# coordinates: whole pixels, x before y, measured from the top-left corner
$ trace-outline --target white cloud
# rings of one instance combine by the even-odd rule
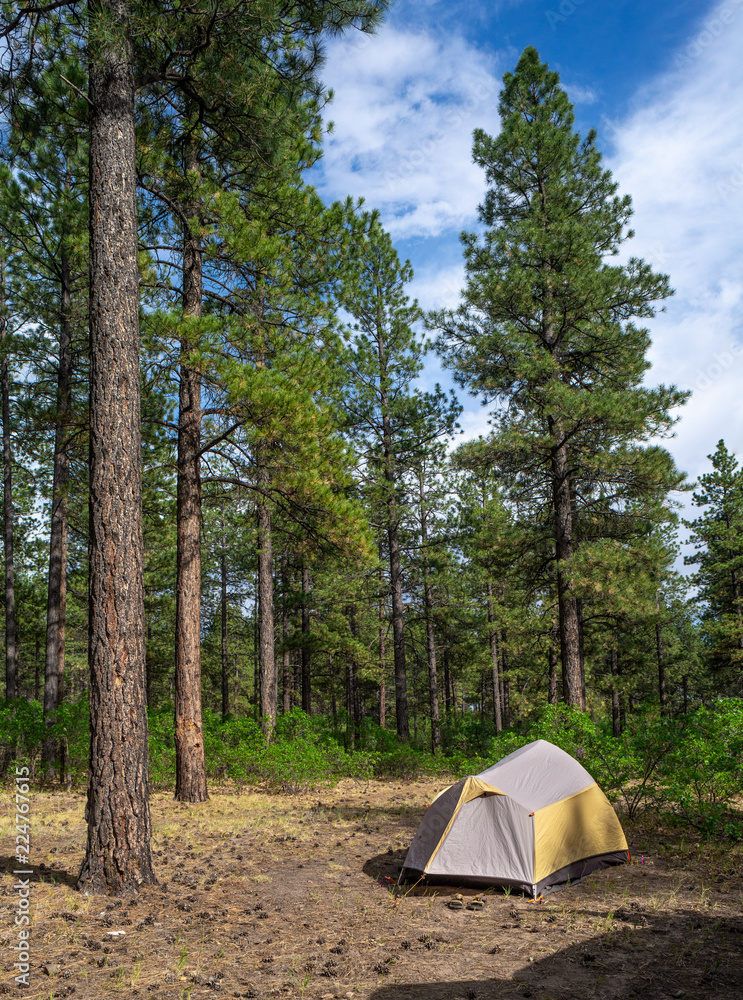
[[[425,31],[403,31],[386,24],[376,36],[343,37],[330,46],[323,79],[338,90],[328,113],[336,128],[326,145],[320,191],[328,197],[363,196],[369,207],[379,208],[387,228],[395,238],[437,235],[473,222],[484,191],[482,171],[471,162],[472,131],[476,127],[497,128],[496,102],[501,83],[493,60],[459,37],[435,38]]]
[[[674,68],[638,95],[636,109],[623,123],[611,122],[616,151],[608,162],[622,188],[633,196],[637,237],[630,245],[631,252],[652,261],[658,270],[668,272],[677,294],[667,302],[667,311],[650,323],[653,337],[651,382],[672,382],[695,391],[677,428],[677,438],[668,443],[680,466],[694,478],[708,469],[707,456],[723,436],[729,448],[743,457],[743,225],[743,80],[740,73],[740,54],[743,49],[743,0],[726,0],[704,23],[721,26],[714,35],[706,28],[692,41],[671,61]]]

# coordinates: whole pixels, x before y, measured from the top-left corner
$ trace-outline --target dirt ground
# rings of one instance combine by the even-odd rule
[[[394,880],[425,806],[445,783],[344,783],[333,790],[300,796],[211,791],[211,801],[194,807],[176,803],[169,794],[155,794],[152,802],[157,886],[147,887],[133,900],[83,896],[73,888],[86,845],[82,794],[32,792],[30,988],[14,983],[16,899],[11,804],[0,826],[2,875],[0,889],[1,994],[25,998],[136,998],[158,1000],[216,997],[399,1000],[468,1000],[494,998],[641,998],[651,1000],[743,997],[743,852],[738,845],[706,845],[685,833],[660,828],[655,817],[624,824],[635,863],[603,871],[538,903],[492,891],[482,912],[454,911],[445,905],[459,887],[442,887],[395,896]]]

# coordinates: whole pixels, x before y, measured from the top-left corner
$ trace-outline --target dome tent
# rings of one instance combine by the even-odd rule
[[[442,792],[427,809],[406,856],[401,878],[478,886],[510,886],[535,897],[581,879],[597,869],[629,861],[629,852],[623,829],[610,803],[590,774],[570,755],[545,740],[538,740],[518,749],[478,775],[465,777]]]

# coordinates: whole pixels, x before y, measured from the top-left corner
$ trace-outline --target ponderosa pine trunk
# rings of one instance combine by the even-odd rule
[[[183,327],[180,345],[179,411],[178,426],[176,546],[177,552],[175,646],[175,697],[174,701],[176,768],[175,798],[184,802],[198,803],[208,799],[201,698],[201,519],[202,508],[200,462],[202,410],[201,409],[201,374],[191,366],[190,355],[197,342],[196,328],[202,313],[202,249],[197,205],[191,203],[186,207],[183,228]],[[198,174],[199,164],[195,148],[190,146],[186,166],[190,174]]]
[[[307,714],[311,714],[311,659],[310,636],[310,586],[309,567],[303,562],[301,573],[302,600],[301,615],[302,640],[301,655],[301,676],[302,708]]]
[[[548,704],[558,704],[558,681],[557,672],[558,662],[559,626],[557,621],[554,621],[550,634],[548,653]]]
[[[45,721],[52,722],[56,711],[63,699],[65,656],[66,588],[69,466],[69,444],[71,404],[71,313],[72,299],[69,260],[63,247],[60,265],[60,330],[56,401],[52,504],[50,534],[43,708]],[[53,768],[60,752],[56,740],[49,738],[44,741],[43,758],[47,769]]]
[[[487,586],[489,637],[490,641],[491,663],[491,673],[494,709],[494,719],[497,733],[502,731],[502,716],[500,695],[499,658],[497,631],[495,620],[493,587],[492,582],[488,579]]]
[[[90,767],[86,814],[88,829],[86,854],[78,880],[78,888],[102,895],[136,892],[141,885],[157,881],[152,868],[149,795],[148,732],[145,695],[145,656],[141,474],[138,244],[136,196],[134,86],[127,0],[91,0],[89,7],[89,56],[90,338],[90,598],[89,621],[90,705]]]
[[[3,448],[4,554],[5,618],[5,652],[6,698],[18,698],[18,656],[15,593],[14,552],[14,519],[12,489],[12,458],[10,412],[9,368],[7,354],[4,350],[0,372],[0,390],[2,395]],[[4,348],[7,348],[7,328],[5,263],[4,254],[0,260],[0,331]]]
[[[260,446],[257,450],[258,480],[260,493],[257,508],[258,550],[258,655],[259,689],[259,714],[263,731],[270,736],[276,724],[278,692],[277,670],[275,659],[273,579],[273,560],[271,510],[265,495],[269,484],[269,473]]]
[[[656,640],[656,648],[658,675],[658,681],[660,712],[661,716],[666,714],[666,688],[665,665],[665,658],[660,617],[660,602],[658,593],[656,591],[656,612],[657,614],[655,626]]]
[[[379,725],[383,730],[386,724],[386,629],[387,625],[384,588],[384,575],[382,566],[383,552],[383,547],[380,540],[378,552],[379,556],[379,604],[378,608],[379,628],[379,669],[380,673],[379,696]]]
[[[728,553],[731,564],[731,579],[733,602],[738,624],[738,647],[743,650],[743,607],[742,607],[739,581],[737,569],[733,563],[736,554],[729,548]],[[729,535],[731,526],[729,510],[725,509],[725,517],[726,525]]]
[[[220,557],[220,593],[221,615],[221,677],[222,699],[222,718],[224,722],[227,718],[230,710],[229,695],[229,678],[227,592],[227,566],[225,546],[224,524],[223,523],[222,542],[222,549]]]
[[[433,620],[433,597],[430,579],[430,566],[427,553],[428,535],[423,472],[421,471],[419,479],[419,490],[421,525],[421,537],[423,560],[424,602],[426,617],[426,639],[429,691],[429,706],[431,729],[432,752],[435,754],[440,750],[441,740],[435,634]]]
[[[397,476],[393,442],[389,395],[389,382],[387,354],[382,313],[381,291],[378,291],[379,314],[376,325],[376,332],[380,377],[380,407],[382,427],[383,468],[386,490],[386,523],[389,558],[395,680],[396,724],[398,736],[406,741],[410,739],[404,630],[404,612],[399,537],[399,515],[397,499]]]
[[[616,642],[613,640],[610,652],[610,669],[612,680],[612,726],[613,736],[618,739],[621,735],[620,698],[618,687],[618,679],[619,671],[618,666]]]
[[[282,654],[282,706],[284,715],[289,713],[292,707],[292,676],[291,655],[289,647],[290,623],[288,604],[289,587],[288,582],[288,557],[286,549],[282,553],[282,609],[281,613],[283,649]]]
[[[573,535],[573,519],[567,447],[560,422],[550,419],[549,423],[553,441],[551,464],[551,475],[555,545],[563,683],[563,695],[565,703],[585,710],[582,678],[580,648],[580,625],[577,600],[572,592],[566,566],[572,558],[574,550]]]
[[[359,684],[358,664],[355,655],[351,655],[349,662],[349,704],[348,709],[352,719],[353,727],[354,746],[360,746],[361,730],[362,706]],[[355,607],[352,603],[348,609],[349,628],[353,639],[358,639],[358,630],[356,620]]]

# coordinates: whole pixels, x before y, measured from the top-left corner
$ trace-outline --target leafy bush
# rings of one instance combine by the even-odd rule
[[[607,793],[631,818],[642,808],[657,808],[673,823],[691,825],[704,835],[743,839],[743,815],[736,808],[743,783],[743,700],[727,699],[674,720],[643,712],[631,717],[622,737],[614,738],[606,724],[567,706],[546,706],[510,730],[496,734],[491,722],[473,716],[448,720],[441,730],[445,752],[434,757],[425,745],[400,742],[395,733],[365,719],[356,734],[348,717],[309,716],[297,708],[279,718],[269,741],[255,718],[226,719],[206,709],[203,718],[208,782],[230,782],[239,787],[258,784],[271,790],[298,791],[333,784],[345,777],[366,781],[373,776],[409,780],[422,775],[453,778],[480,772],[499,759],[535,739],[547,739],[579,760]],[[41,748],[46,735],[60,740],[65,749],[65,776],[81,784],[87,780],[89,743],[87,698],[61,705],[53,725],[45,726],[40,702],[20,700],[0,702],[0,760],[5,776],[13,760],[30,764],[32,779],[41,776]],[[175,780],[174,722],[172,708],[149,713],[150,776],[153,787],[172,788]],[[356,750],[346,748],[352,737]]]

